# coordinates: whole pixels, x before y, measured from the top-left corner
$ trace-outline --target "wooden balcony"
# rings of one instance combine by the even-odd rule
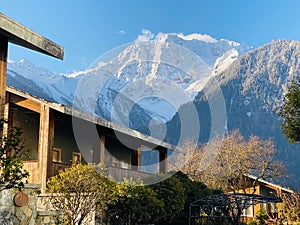
[[[128,179],[131,178],[135,181],[138,180],[142,180],[150,178],[154,176],[155,175],[135,170],[122,168],[118,167],[108,166],[107,169],[107,177],[118,182],[120,182],[124,180],[124,178]],[[33,160],[29,161],[24,161],[24,169],[28,171],[30,174],[30,178],[29,176],[28,182],[32,184],[41,184],[41,171],[39,167],[39,162],[36,160]],[[53,162],[52,164],[52,168],[51,175],[53,176],[57,175],[61,171],[71,166],[71,164],[62,163],[58,162]]]

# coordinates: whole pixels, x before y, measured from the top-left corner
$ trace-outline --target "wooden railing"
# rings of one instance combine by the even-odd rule
[[[108,166],[107,169],[107,176],[113,180],[120,182],[124,180],[124,178],[128,179],[131,178],[135,181],[140,179],[141,180],[147,179],[152,177],[155,175],[135,170],[128,169],[110,166]],[[24,169],[28,171],[30,174],[30,176],[28,180],[29,183],[38,184],[40,183],[41,170],[40,170],[38,161],[24,161]],[[53,162],[52,167],[51,176],[55,176],[56,175],[61,171],[71,166],[70,164],[57,162]]]
[[[139,180],[143,180],[149,178],[150,178],[155,175],[147,173],[135,170],[128,169],[116,167],[110,166],[108,166],[108,177],[118,182],[120,182],[124,180],[124,178],[128,179],[131,178],[135,181],[141,179]]]

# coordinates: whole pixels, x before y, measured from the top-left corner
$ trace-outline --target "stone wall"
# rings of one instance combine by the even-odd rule
[[[67,224],[66,217],[62,212],[53,210],[49,203],[47,194],[40,194],[40,185],[34,185],[28,184],[23,188],[22,193],[25,193],[28,198],[28,201],[20,201],[26,204],[23,206],[17,206],[18,201],[14,201],[16,194],[20,191],[17,189],[7,189],[0,191],[0,225],[52,225]],[[94,213],[87,219],[87,222],[84,224],[101,224],[101,216]]]
[[[37,203],[38,194],[40,186],[34,185],[26,185],[23,191],[28,197],[28,201],[26,205],[21,207],[16,206],[14,202],[14,196],[20,191],[17,189],[5,189],[0,192],[0,225],[35,225],[35,221],[37,216],[37,208],[36,201]]]
[[[37,225],[58,225],[67,224],[66,221],[66,219],[63,214],[59,213],[60,212],[50,211],[38,211],[37,216],[35,223]]]
[[[28,184],[22,191],[24,193],[28,196],[28,200],[24,206],[20,207],[15,204],[14,198],[19,191],[18,189],[7,189],[0,191],[0,224],[3,225],[48,225],[67,224],[63,222],[65,218],[63,214],[59,212],[47,210],[43,211],[39,208],[38,203],[43,196],[40,196],[40,185],[32,185]]]

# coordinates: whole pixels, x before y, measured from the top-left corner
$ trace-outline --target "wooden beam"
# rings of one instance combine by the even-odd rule
[[[3,119],[4,117],[4,107],[6,99],[5,95],[6,93],[6,80],[7,62],[7,57],[8,45],[8,41],[5,37],[1,36],[0,37],[0,119]]]
[[[12,94],[10,98],[10,102],[27,109],[31,110],[35,112],[40,113],[41,109],[41,104],[32,100],[28,99]]]
[[[0,14],[0,35],[5,36],[8,41],[17,45],[37,51],[59,59],[63,59],[64,53],[64,49],[60,46],[52,41],[29,29],[21,24],[1,13]]]
[[[46,192],[46,184],[48,176],[48,168],[47,168],[49,157],[48,151],[49,139],[49,129],[50,117],[49,119],[50,110],[48,106],[46,105],[41,105],[40,114],[40,118],[39,137],[38,152],[39,168],[41,175],[40,179],[41,185],[41,192],[44,193]]]

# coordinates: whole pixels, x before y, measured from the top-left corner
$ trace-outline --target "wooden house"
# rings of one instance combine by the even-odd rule
[[[29,183],[37,184],[41,184],[43,192],[45,189],[47,179],[52,176],[58,174],[58,172],[74,163],[100,163],[105,164],[108,168],[108,174],[118,181],[125,177],[141,177],[145,174],[162,173],[166,172],[168,164],[167,156],[169,151],[176,148],[171,145],[131,129],[119,125],[84,112],[75,109],[71,107],[47,101],[11,87],[7,87],[5,111],[5,116],[9,122],[9,126],[15,126],[23,128],[23,137],[25,141],[25,149],[31,149],[31,157],[24,161],[24,168],[30,172]]]

